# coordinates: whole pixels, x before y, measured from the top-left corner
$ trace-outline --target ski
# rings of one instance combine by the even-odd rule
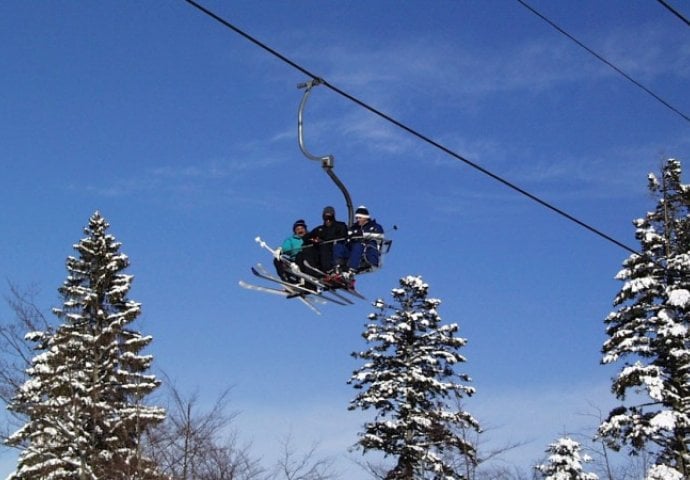
[[[288,282],[268,272],[262,264],[258,264],[250,268],[254,275],[258,277],[281,285],[298,295],[301,294],[310,294],[319,295],[322,290],[312,290],[302,285]]]
[[[334,298],[329,295],[324,295],[322,286],[318,281],[314,282],[319,288],[315,291],[307,288],[302,285],[294,284],[283,280],[278,277],[271,274],[260,264],[257,264],[256,267],[251,268],[253,274],[263,279],[277,283],[291,290],[298,292],[295,296],[308,295],[312,295],[340,305],[347,305],[353,303],[347,299]],[[334,293],[329,291],[329,294]]]
[[[316,314],[320,315],[321,313],[312,302],[311,299],[306,298],[299,293],[294,293],[291,291],[284,289],[271,288],[252,284],[239,280],[239,285],[244,288],[250,290],[258,291],[278,295],[287,298],[297,297],[311,310]]]
[[[263,292],[273,294],[287,298],[292,298],[300,296],[305,294],[301,292],[291,289],[286,288],[274,288],[258,285],[253,284],[240,280],[239,285],[245,289]],[[317,296],[313,297],[310,297],[309,300],[314,300],[318,303],[323,304],[329,303],[327,301]]]
[[[246,289],[251,290],[274,294],[280,296],[287,298],[290,293],[284,289],[272,288],[251,284],[241,280],[238,282],[240,286]]]
[[[338,288],[347,293],[353,296],[363,300],[367,300],[367,298],[361,293],[353,287],[347,285],[343,283],[339,283],[337,288]],[[331,288],[335,288],[333,287],[331,286]]]
[[[290,268],[290,273],[308,282],[316,285],[323,290],[328,292],[328,294],[336,297],[340,300],[349,304],[353,304],[354,302],[345,296],[341,295],[332,285],[328,285],[318,278],[303,272],[293,263],[284,259],[280,259],[296,268]],[[308,262],[305,262],[305,266],[321,274],[324,273],[315,268],[310,266]],[[364,299],[364,297],[358,292],[354,295]],[[345,286],[342,286],[343,289],[348,290]]]
[[[337,287],[328,283],[326,283],[322,280],[318,280],[320,285],[322,285],[332,293],[334,293],[334,288],[338,288],[356,297],[365,300],[367,298],[353,287],[349,286],[342,282],[338,282]],[[327,278],[328,274],[314,267],[307,262],[305,262],[305,266],[317,272]]]
[[[332,290],[328,290],[328,295],[324,295],[324,286],[316,279],[307,275],[301,276],[304,280],[314,284],[318,287],[317,291],[312,290],[301,285],[283,281],[282,279],[269,273],[261,264],[257,264],[256,267],[252,267],[253,272],[260,277],[273,282],[279,283],[289,289],[297,290],[303,294],[309,294],[313,295],[317,298],[323,299],[341,305],[349,305],[354,303],[349,299],[338,294]],[[333,298],[331,295],[335,296],[337,298]]]
[[[327,285],[320,279],[302,271],[295,264],[284,258],[280,260],[290,265],[290,273],[308,282],[318,286],[323,291],[328,292],[328,295],[332,295],[342,301],[352,306],[355,303],[347,297],[341,294],[331,285]],[[322,273],[319,269],[311,267],[308,262],[304,262],[306,266],[317,272]],[[358,291],[355,295],[360,297],[358,298],[364,298],[364,296],[360,296]],[[264,273],[268,273],[262,268]],[[322,292],[321,296],[323,296]]]

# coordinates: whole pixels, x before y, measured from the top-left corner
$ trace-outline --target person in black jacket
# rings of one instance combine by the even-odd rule
[[[348,235],[348,227],[344,222],[336,220],[335,209],[331,206],[326,206],[323,210],[322,216],[323,224],[313,229],[309,235],[316,253],[311,257],[316,260],[318,269],[324,272],[329,272],[333,271],[336,265],[335,260],[339,258],[345,258],[347,255],[347,248],[346,243]]]

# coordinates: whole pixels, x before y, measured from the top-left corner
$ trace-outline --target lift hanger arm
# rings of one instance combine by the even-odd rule
[[[329,154],[321,156],[314,155],[308,151],[305,145],[304,138],[303,116],[306,103],[312,88],[322,83],[322,80],[315,78],[298,85],[298,88],[304,88],[305,91],[299,106],[298,113],[298,139],[300,150],[308,159],[321,162],[322,167],[335,184],[340,189],[344,196],[348,212],[348,226],[354,223],[354,209],[351,197],[346,187],[333,171],[334,165],[334,156]]]

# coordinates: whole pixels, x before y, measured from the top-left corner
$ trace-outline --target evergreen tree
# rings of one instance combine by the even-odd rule
[[[591,461],[590,457],[580,455],[580,444],[572,439],[565,437],[548,446],[547,453],[549,452],[548,463],[535,466],[542,475],[544,480],[597,480],[598,476],[593,473],[587,473],[583,471],[582,463]]]
[[[386,480],[434,479],[439,480],[463,479],[467,477],[456,470],[452,458],[462,454],[470,463],[475,461],[475,448],[464,436],[468,429],[479,431],[479,424],[471,415],[457,407],[461,399],[474,393],[474,388],[456,381],[470,382],[469,376],[455,372],[456,365],[466,360],[457,351],[467,343],[465,339],[456,337],[457,324],[442,325],[437,309],[441,300],[427,297],[428,287],[420,277],[408,276],[400,280],[400,287],[392,291],[396,306],[387,305],[380,299],[374,303],[376,311],[370,315],[363,336],[371,346],[367,351],[353,354],[355,358],[363,359],[366,363],[354,372],[349,382],[357,389],[362,390],[350,404],[349,410],[375,408],[377,412],[375,421],[366,423],[356,446],[364,452],[375,450],[397,458],[397,464],[387,473]]]
[[[151,341],[151,336],[144,336],[128,327],[140,314],[140,304],[127,299],[132,277],[121,272],[129,265],[128,257],[119,252],[120,245],[113,236],[106,233],[109,225],[97,211],[91,218],[85,232],[87,236],[74,246],[79,256],[67,258],[68,277],[59,291],[63,299],[63,307],[53,311],[61,323],[54,331],[32,332],[26,337],[36,342],[39,351],[27,372],[28,379],[21,387],[9,405],[10,409],[27,417],[27,423],[7,440],[8,445],[23,447],[16,470],[9,478],[13,480],[42,478],[47,479],[93,480],[98,479],[143,479],[156,478],[155,468],[140,453],[140,441],[146,428],[164,419],[165,414],[162,409],[144,405],[142,400],[161,383],[152,375],[145,375],[153,357],[139,354]]]
[[[603,345],[603,364],[623,363],[618,375],[613,379],[612,390],[616,397],[629,403],[613,410],[599,428],[599,434],[615,449],[627,444],[634,453],[646,448],[655,454],[655,465],[648,478],[655,478],[656,472],[675,472],[681,478],[690,478],[690,338],[688,331],[690,322],[690,187],[681,183],[681,163],[671,158],[662,166],[661,179],[650,173],[649,189],[657,199],[656,209],[634,223],[642,251],[629,257],[616,277],[625,283],[613,302],[618,309],[605,318],[608,338]]]

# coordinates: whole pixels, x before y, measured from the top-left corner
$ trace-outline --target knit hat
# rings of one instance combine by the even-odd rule
[[[307,227],[306,222],[302,219],[298,219],[293,225],[293,233],[299,225],[307,229]]]
[[[355,213],[355,217],[369,218],[369,214],[368,209],[364,206],[360,206],[356,209]]]
[[[329,216],[335,218],[335,209],[331,206],[327,206],[323,209],[322,218],[324,218],[327,216]]]

